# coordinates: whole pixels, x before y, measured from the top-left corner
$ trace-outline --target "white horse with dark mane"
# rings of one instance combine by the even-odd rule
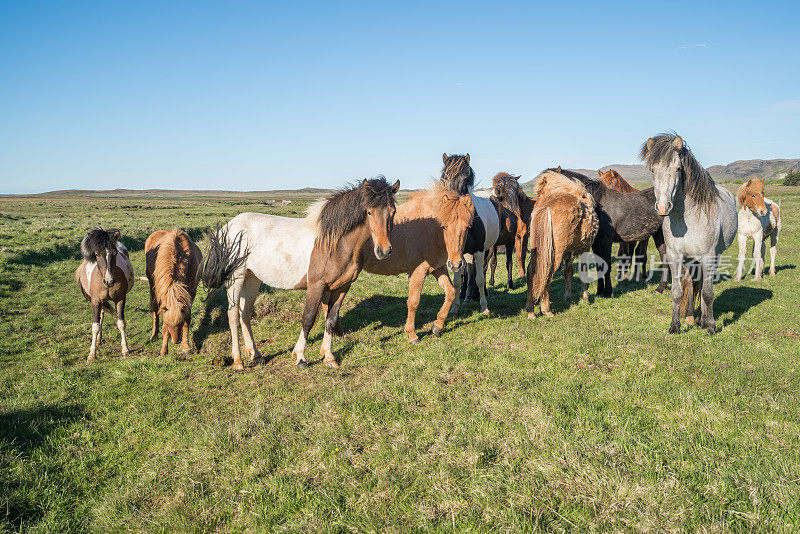
[[[713,313],[714,290],[713,283],[722,253],[731,246],[737,231],[737,214],[735,196],[726,189],[716,185],[710,175],[697,161],[681,137],[674,133],[664,133],[648,139],[641,148],[640,155],[653,174],[653,183],[656,199],[655,208],[659,215],[664,216],[663,229],[666,247],[666,258],[672,272],[672,289],[673,313],[669,333],[677,333],[680,328],[680,310],[682,297],[690,308],[686,318],[693,317],[694,295],[695,286],[702,293],[700,326],[710,333],[715,333],[715,321]],[[699,273],[690,279],[684,271],[688,262],[696,262],[699,266]]]

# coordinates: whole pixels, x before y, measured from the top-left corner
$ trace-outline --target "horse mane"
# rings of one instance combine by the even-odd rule
[[[105,230],[101,228],[97,228],[88,232],[81,242],[81,252],[83,259],[89,262],[94,262],[94,253],[108,249],[116,249],[117,243],[121,233],[119,229],[113,229]]]
[[[652,171],[652,167],[658,165],[668,165],[674,154],[678,154],[681,165],[681,178],[686,195],[705,209],[715,206],[719,194],[714,181],[708,172],[695,158],[689,147],[684,141],[680,150],[674,144],[675,139],[679,137],[676,132],[664,132],[649,139],[641,146],[640,157]]]
[[[438,181],[431,184],[428,188],[417,191],[410,195],[409,202],[428,205],[435,214],[436,219],[443,225],[447,226],[460,221],[467,225],[471,223],[475,212],[471,197],[467,195],[460,195],[447,187],[443,182]]]
[[[394,193],[392,187],[382,175],[372,179],[366,180],[337,191],[309,206],[306,219],[310,225],[315,228],[317,238],[324,248],[329,251],[333,250],[341,239],[362,224],[366,218],[368,209],[394,207]]]
[[[752,178],[740,186],[737,193],[737,200],[740,206],[743,207],[745,206],[746,196],[751,191],[754,193],[758,193],[760,192],[763,196],[764,190],[764,181],[759,179],[752,179]]]
[[[602,183],[592,180],[582,174],[571,171],[564,171],[558,172],[558,169],[547,169],[538,176],[534,189],[535,193],[540,196],[558,193],[568,194],[580,198],[586,202],[590,207],[594,207],[594,198],[586,188],[593,182],[603,187],[606,187]],[[585,178],[589,183],[585,185],[579,177]]]
[[[469,155],[462,155],[454,154],[446,157],[441,174],[440,180],[448,186],[452,190],[461,195],[467,194],[474,187],[475,179],[475,174],[469,163]]]
[[[192,301],[185,279],[188,269],[188,260],[190,249],[190,245],[185,234],[176,229],[167,232],[158,244],[158,250],[153,272],[155,296],[161,306],[166,308],[164,315],[164,323],[171,325],[177,325],[190,314]]]

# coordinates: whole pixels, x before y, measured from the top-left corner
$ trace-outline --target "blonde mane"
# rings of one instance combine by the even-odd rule
[[[155,295],[161,307],[167,308],[164,312],[164,323],[171,325],[177,325],[191,313],[192,299],[185,282],[188,269],[187,259],[191,250],[186,235],[176,229],[167,232],[158,245],[158,250],[153,273]]]
[[[424,189],[412,193],[407,204],[416,207],[414,216],[423,216],[422,212],[432,214],[442,225],[447,226],[460,222],[470,225],[475,212],[471,197],[467,195],[461,196],[451,190],[442,181],[436,181]]]
[[[534,192],[540,196],[559,193],[568,194],[580,198],[587,203],[589,207],[594,208],[594,200],[585,187],[580,181],[576,180],[552,170],[547,170],[540,174],[535,185]]]

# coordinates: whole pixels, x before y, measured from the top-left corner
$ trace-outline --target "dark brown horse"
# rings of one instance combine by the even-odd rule
[[[521,275],[526,272],[525,263],[530,232],[528,227],[535,204],[535,199],[528,197],[519,184],[519,177],[501,171],[493,179],[493,189],[495,198],[517,216],[517,226],[514,244],[519,268]]]
[[[203,257],[199,248],[183,230],[159,230],[151,234],[145,242],[146,275],[149,283],[151,309],[153,322],[150,341],[155,340],[159,330],[159,313],[163,313],[163,339],[159,355],[164,356],[168,349],[168,340],[182,344],[183,355],[187,356],[191,350],[189,343],[189,328],[191,320],[191,310],[198,284]]]
[[[497,255],[500,247],[504,248],[506,261],[507,277],[507,286],[510,290],[514,288],[513,275],[513,260],[517,235],[518,220],[517,215],[504,205],[493,195],[489,198],[497,209],[500,220],[500,230],[498,239],[494,246],[489,250],[484,268],[489,267],[490,273],[489,284],[493,286],[495,283],[495,273],[497,265]]]
[[[623,193],[609,188],[602,182],[593,180],[578,172],[567,170],[549,169],[578,180],[585,186],[594,199],[599,221],[599,229],[591,250],[606,263],[607,269],[605,275],[598,281],[597,296],[612,297],[611,272],[612,244],[616,242],[637,242],[652,235],[663,262],[666,251],[661,225],[664,219],[653,210],[655,195],[652,188],[634,193]],[[666,285],[666,272],[662,272],[662,278],[657,290],[661,293]]]
[[[338,363],[331,350],[332,338],[338,322],[340,308],[350,286],[356,280],[364,265],[367,256],[372,255],[378,260],[385,260],[392,252],[392,245],[390,240],[395,212],[395,195],[399,188],[399,180],[392,186],[383,178],[362,181],[360,185],[337,192],[329,196],[321,206],[316,218],[317,235],[308,267],[306,282],[308,288],[302,320],[302,330],[292,352],[299,368],[307,367],[305,352],[308,335],[316,320],[321,306],[326,306],[325,329],[321,351],[325,363],[330,367],[338,367]]]
[[[81,243],[82,263],[75,273],[75,279],[84,296],[91,304],[93,313],[92,332],[92,342],[87,361],[95,360],[96,350],[102,339],[101,327],[105,309],[117,314],[116,323],[121,336],[122,357],[125,357],[129,352],[125,330],[126,326],[124,314],[126,297],[134,282],[133,268],[126,247],[119,241],[120,231],[116,229],[108,230],[96,229],[87,233]],[[110,306],[110,302],[115,302],[115,307]]]

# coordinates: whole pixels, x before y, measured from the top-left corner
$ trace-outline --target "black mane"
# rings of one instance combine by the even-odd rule
[[[467,194],[474,186],[475,178],[475,174],[469,163],[469,159],[468,155],[454,155],[446,156],[441,174],[441,181],[450,189],[461,195]]]
[[[332,194],[327,198],[319,213],[318,222],[320,232],[319,236],[324,246],[330,250],[334,248],[340,239],[363,223],[367,215],[367,209],[394,207],[394,193],[392,187],[382,175],[373,179],[365,180],[359,184],[353,185]]]
[[[113,229],[105,230],[101,228],[97,228],[88,232],[81,242],[81,253],[84,259],[90,262],[94,261],[95,253],[105,253],[106,249],[116,252],[117,242],[121,232],[117,229]]]

